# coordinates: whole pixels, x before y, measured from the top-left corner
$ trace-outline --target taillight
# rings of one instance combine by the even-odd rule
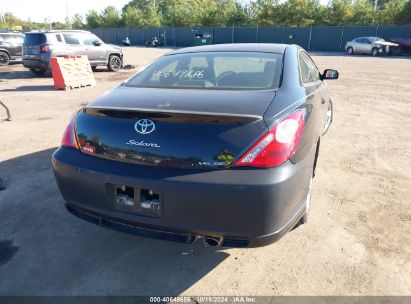
[[[39,52],[42,53],[47,53],[49,50],[49,46],[47,45],[43,45],[45,46],[40,46],[39,48]]]
[[[304,126],[304,113],[302,110],[298,110],[280,121],[251,147],[235,164],[235,166],[245,166],[267,168],[279,166],[288,160],[293,155],[297,148],[303,132]]]
[[[61,144],[63,146],[72,148],[77,149],[79,149],[78,144],[76,138],[75,130],[76,116],[74,116],[70,121],[64,132]]]

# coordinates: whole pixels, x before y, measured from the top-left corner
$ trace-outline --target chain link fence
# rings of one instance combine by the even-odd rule
[[[132,45],[142,45],[153,37],[156,36],[162,45],[166,47],[181,47],[192,46],[194,42],[194,32],[212,33],[213,44],[230,43],[276,43],[297,44],[310,51],[321,51],[334,52],[343,51],[346,42],[361,36],[377,36],[386,39],[401,37],[406,38],[411,38],[411,26],[316,26],[314,27],[224,27],[200,28],[172,27],[150,28],[99,28],[89,30],[108,43],[117,44],[121,44],[124,38],[129,37]]]

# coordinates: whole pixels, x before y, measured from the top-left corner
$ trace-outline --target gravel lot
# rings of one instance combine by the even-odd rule
[[[84,104],[117,85],[136,71],[124,70],[118,73],[96,71],[97,86],[65,91],[53,91],[52,79],[47,77],[35,78],[18,63],[0,69],[0,98],[10,109],[13,121],[0,121],[0,176],[9,187],[0,193],[0,295],[146,295],[173,294],[196,295],[411,295],[411,289],[411,75],[411,58],[374,58],[363,56],[348,57],[324,54],[313,56],[320,69],[335,68],[340,71],[340,80],[328,82],[333,98],[335,111],[333,125],[321,143],[319,162],[314,184],[313,203],[309,223],[294,230],[278,242],[267,247],[252,249],[219,249],[207,247],[200,242],[192,246],[169,242],[147,239],[105,229],[83,222],[66,212],[51,170],[51,154],[59,145],[63,131],[72,113]],[[144,65],[167,51],[162,49],[126,48],[125,64]],[[0,106],[0,117],[5,118],[5,111]]]

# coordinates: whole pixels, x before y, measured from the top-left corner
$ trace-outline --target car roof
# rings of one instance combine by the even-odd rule
[[[86,33],[90,33],[89,31],[79,30],[50,30],[46,31],[32,31],[25,34],[39,34],[56,33]]]
[[[376,39],[374,38],[383,39],[381,37],[373,36],[365,36],[361,37],[358,37],[353,40],[358,39]]]
[[[182,54],[186,53],[209,52],[254,52],[277,53],[282,54],[289,45],[285,44],[256,43],[236,43],[234,44],[220,44],[201,46],[193,47],[189,47],[176,50],[169,53],[166,55]]]
[[[5,35],[3,34],[8,34],[17,35],[15,34],[20,35],[25,35],[21,33],[22,32],[16,31],[0,30],[0,34]]]

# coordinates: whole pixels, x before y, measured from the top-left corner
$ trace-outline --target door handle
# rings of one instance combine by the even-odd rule
[[[325,104],[326,100],[323,98],[322,97],[321,103],[324,104]]]

